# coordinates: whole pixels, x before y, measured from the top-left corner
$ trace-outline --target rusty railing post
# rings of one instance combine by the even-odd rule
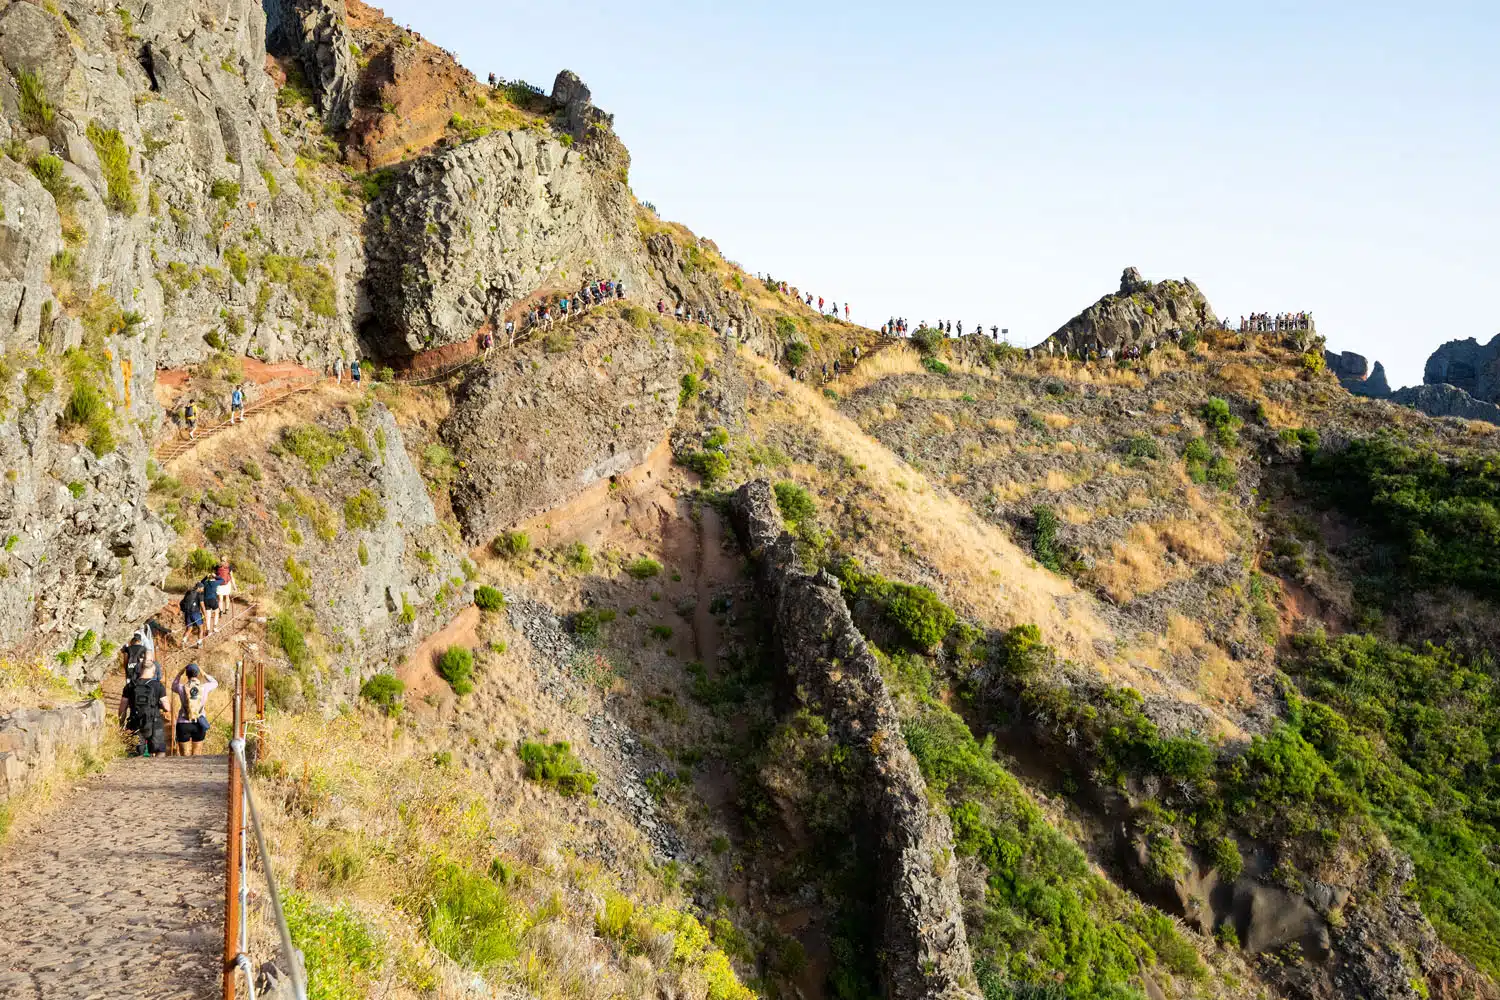
[[[223,1000],[235,1000],[236,992],[235,976],[239,950],[240,898],[240,866],[243,819],[241,814],[243,798],[242,778],[235,755],[232,749],[228,756],[226,869],[225,924],[223,965]],[[241,737],[243,730],[243,683],[242,672],[237,666],[232,693],[232,739]]]

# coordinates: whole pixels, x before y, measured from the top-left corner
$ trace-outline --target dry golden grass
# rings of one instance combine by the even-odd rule
[[[1300,426],[1302,422],[1301,417],[1292,409],[1275,401],[1262,398],[1261,403],[1270,426],[1277,429]]]
[[[1253,693],[1244,671],[1238,668],[1223,649],[1206,638],[1200,624],[1182,615],[1173,615],[1169,621],[1163,649],[1176,659],[1195,663],[1197,670],[1197,690],[1211,700],[1243,707],[1253,703]]]
[[[1494,434],[1500,431],[1500,426],[1480,420],[1468,420],[1466,424],[1468,432],[1471,436],[1482,437],[1486,437]]]
[[[1049,469],[1043,480],[1044,487],[1049,491],[1060,492],[1070,489],[1074,484],[1073,478],[1057,469]]]
[[[1255,397],[1261,392],[1262,380],[1259,372],[1245,364],[1234,362],[1222,366],[1216,373],[1216,379],[1228,388],[1248,397]]]
[[[1132,526],[1125,538],[1112,544],[1108,559],[1099,559],[1090,573],[1090,579],[1117,602],[1123,603],[1155,591],[1190,574],[1195,566],[1221,563],[1229,556],[1229,546],[1223,528],[1216,517],[1205,517],[1194,521],[1176,518],[1156,523],[1138,523]],[[1181,564],[1173,567],[1168,558],[1169,553],[1181,560]]]
[[[1009,502],[1021,499],[1033,491],[1034,485],[1019,483],[1012,481],[994,483],[991,488],[991,495],[998,502]]]
[[[115,721],[114,706],[106,704],[106,715],[97,747],[72,746],[60,748],[50,768],[26,788],[0,805],[0,846],[10,837],[35,828],[60,806],[66,796],[80,780],[101,773],[110,762],[125,755],[127,749],[126,736]]]
[[[78,693],[71,685],[50,670],[40,661],[17,661],[0,658],[0,715],[19,708],[46,707],[80,700]]]
[[[1168,411],[1169,407],[1166,401],[1162,399],[1156,399],[1152,401],[1150,409],[1154,412],[1159,413],[1164,413]]]
[[[1011,433],[1015,431],[1017,427],[1017,423],[1014,419],[1006,418],[997,417],[987,420],[985,426],[990,430],[1000,433]]]
[[[941,413],[932,413],[929,423],[936,432],[943,433],[952,433],[956,428],[953,420],[945,414]]]
[[[890,527],[890,532],[932,566],[946,580],[946,597],[973,619],[995,628],[1030,622],[1037,624],[1046,640],[1066,656],[1097,664],[1094,642],[1113,642],[1113,634],[1088,598],[1069,581],[1038,566],[1001,529],[980,519],[964,502],[932,487],[924,478],[862,432],[857,425],[825,402],[821,394],[789,379],[774,366],[746,352],[741,356],[760,378],[785,393],[782,410],[763,418],[794,423],[802,433],[815,432],[827,447],[862,469],[860,474],[877,496],[875,514]],[[997,484],[996,492],[1012,492],[1013,486]]]
[[[1079,525],[1085,524],[1093,519],[1094,512],[1076,505],[1069,504],[1063,507],[1060,513],[1063,520],[1070,524]]]
[[[830,382],[828,386],[841,396],[851,395],[882,379],[896,375],[921,373],[926,370],[922,367],[920,354],[907,343],[901,342],[889,346],[861,360],[852,371]]]
[[[1040,418],[1047,427],[1054,430],[1059,430],[1064,429],[1070,426],[1072,422],[1071,418],[1064,414],[1058,413],[1045,413],[1040,415]]]

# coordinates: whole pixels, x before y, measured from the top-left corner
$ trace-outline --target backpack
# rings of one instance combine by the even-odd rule
[[[231,571],[226,563],[221,563],[216,570],[216,576],[220,586],[229,582]]]
[[[153,698],[154,684],[149,680],[136,679],[130,683],[129,716],[130,727],[138,732],[147,728],[159,706],[159,699]]]
[[[186,686],[187,704],[187,715],[190,720],[195,720],[204,714],[203,709],[206,697],[201,679],[191,679]]]
[[[198,597],[196,589],[190,589],[184,596],[179,606],[185,618],[191,618],[198,608]]]
[[[127,659],[126,663],[127,677],[134,677],[138,672],[140,667],[146,660],[147,651],[144,644],[135,644],[127,647]]]

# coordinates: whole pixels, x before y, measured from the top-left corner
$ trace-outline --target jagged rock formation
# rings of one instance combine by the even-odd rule
[[[1123,272],[1119,292],[1104,297],[1067,323],[1049,338],[1057,347],[1072,352],[1112,349],[1163,343],[1171,339],[1174,331],[1195,331],[1214,322],[1214,316],[1203,294],[1191,280],[1168,280],[1157,283],[1145,281],[1137,269],[1130,267]]]
[[[559,504],[589,486],[638,465],[664,441],[678,411],[681,356],[669,336],[650,336],[616,317],[593,316],[564,332],[578,342],[555,354],[539,343],[497,358],[475,370],[457,390],[452,411],[442,428],[443,439],[468,463],[453,491],[453,504],[470,542],[486,541],[503,528]]]
[[[101,735],[105,712],[103,700],[95,699],[87,702],[55,709],[22,709],[0,718],[0,805],[42,778],[56,766],[61,753],[97,746]]]
[[[1421,386],[1407,387],[1390,394],[1388,398],[1393,402],[1412,407],[1434,417],[1450,416],[1471,420],[1478,420],[1500,425],[1500,405],[1477,399],[1462,389],[1452,385],[1442,384],[1429,384]]]
[[[267,17],[267,47],[274,54],[298,59],[329,128],[341,129],[347,126],[352,116],[356,73],[343,0],[266,0],[264,5]]]
[[[731,514],[742,546],[755,562],[760,590],[769,609],[773,642],[801,698],[820,709],[842,743],[866,757],[862,770],[863,789],[885,878],[880,951],[884,986],[892,1000],[919,998],[977,998],[955,872],[951,829],[946,816],[928,800],[925,781],[901,734],[900,722],[877,662],[853,622],[836,580],[823,573],[811,577],[800,571],[792,537],[783,531],[769,482],[760,479],[740,487],[731,501]]]
[[[625,185],[555,139],[526,131],[498,133],[431,155],[401,169],[385,194],[369,206],[367,228],[368,280],[371,314],[363,329],[364,340],[383,355],[409,355],[471,341],[480,328],[500,328],[506,315],[517,315],[525,298],[542,289],[571,294],[587,279],[623,279],[630,294],[639,295],[646,284],[632,202]]]
[[[1427,385],[1451,385],[1463,390],[1476,399],[1484,402],[1500,403],[1500,334],[1482,346],[1475,338],[1450,341],[1438,348],[1430,357],[1425,368],[1423,382]]]
[[[1377,361],[1372,372],[1366,357],[1353,352],[1334,353],[1325,349],[1324,356],[1328,369],[1351,394],[1373,398],[1389,398],[1391,391],[1383,365]]]

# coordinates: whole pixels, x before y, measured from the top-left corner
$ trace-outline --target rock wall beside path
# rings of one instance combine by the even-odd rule
[[[860,774],[884,882],[879,949],[885,993],[893,1000],[920,998],[977,998],[957,881],[952,834],[947,817],[930,803],[919,767],[904,742],[896,707],[885,685],[877,661],[854,624],[837,582],[824,572],[812,577],[799,569],[791,536],[783,531],[770,484],[764,480],[747,483],[732,497],[731,516],[742,545],[756,565],[761,599],[770,610],[770,624],[778,653],[802,699],[813,703],[843,743],[863,751],[867,761]]]
[[[56,767],[61,754],[74,749],[98,746],[105,716],[104,701],[95,700],[55,709],[21,709],[0,717],[0,804],[5,802],[43,778]]]

